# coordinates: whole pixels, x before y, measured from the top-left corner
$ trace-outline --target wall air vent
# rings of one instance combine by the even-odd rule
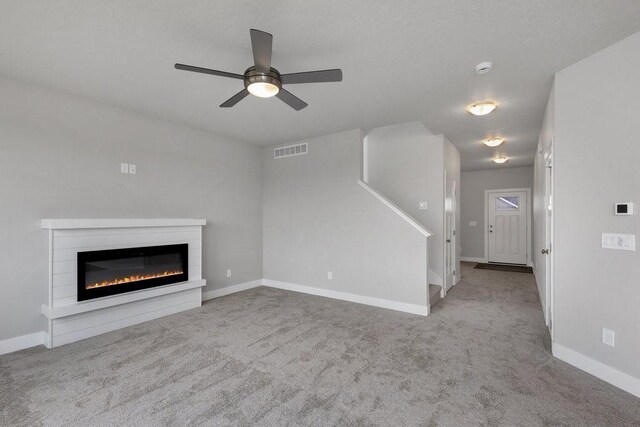
[[[308,150],[308,143],[301,143],[303,144],[289,145],[291,146],[279,147],[274,149],[274,159],[281,159],[279,158],[289,157],[307,154]]]

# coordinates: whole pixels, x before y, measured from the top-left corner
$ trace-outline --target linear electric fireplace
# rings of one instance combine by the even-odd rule
[[[184,282],[188,280],[188,243],[170,245],[106,250],[83,252],[78,252],[77,257],[78,268],[77,295],[78,302],[112,295],[140,290],[173,283]]]

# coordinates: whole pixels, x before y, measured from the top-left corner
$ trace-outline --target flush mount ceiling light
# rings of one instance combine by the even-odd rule
[[[482,141],[486,146],[491,147],[496,147],[500,145],[504,142],[504,138],[498,137],[492,137],[485,139]]]
[[[491,101],[485,101],[481,102],[475,103],[471,105],[466,109],[472,114],[478,116],[483,116],[488,114],[495,110],[497,107],[496,103]]]
[[[506,162],[508,159],[508,157],[504,156],[500,156],[492,159],[494,163],[498,164],[502,164]]]

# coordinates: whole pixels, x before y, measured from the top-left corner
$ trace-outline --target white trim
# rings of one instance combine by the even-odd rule
[[[265,279],[263,281],[264,286],[291,291],[341,300],[361,304],[399,311],[424,316],[428,316],[428,305],[423,305],[406,303],[360,295],[296,284]]]
[[[371,187],[361,179],[358,179],[357,182],[364,188],[408,223],[418,231],[426,237],[433,235],[431,231],[427,229],[423,226],[417,221],[405,212],[384,196]]]
[[[532,253],[533,249],[532,232],[532,220],[533,212],[531,188],[507,188],[505,189],[490,189],[484,190],[484,258],[488,263],[489,250],[488,248],[489,244],[488,233],[489,223],[488,194],[494,192],[526,192],[527,202],[527,210],[526,214],[527,218],[527,245],[526,249],[527,253],[526,263],[527,267],[532,265]]]
[[[470,262],[485,263],[487,262],[485,258],[475,257],[465,257],[461,256],[460,259],[460,261],[465,262]]]
[[[602,363],[582,354],[553,342],[552,347],[552,353],[555,357],[588,373],[596,377],[636,396],[640,398],[640,379],[634,377]]]
[[[263,279],[247,282],[209,291],[203,292],[202,297],[203,301],[220,297],[235,293],[240,292],[261,286],[263,286]]]
[[[121,219],[41,219],[41,228],[46,229],[85,229],[108,228],[157,227],[186,226],[202,226],[206,225],[206,219],[180,218],[138,218],[128,219],[125,218]]]
[[[45,345],[47,341],[47,334],[42,331],[11,338],[0,341],[0,355],[6,354],[25,349],[41,345]]]

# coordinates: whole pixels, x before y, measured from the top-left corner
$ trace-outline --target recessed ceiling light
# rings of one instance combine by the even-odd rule
[[[482,75],[480,74],[485,74],[491,71],[492,67],[492,63],[490,62],[484,62],[477,65],[476,64],[475,71],[476,73]]]
[[[483,116],[488,114],[495,110],[497,107],[496,103],[491,101],[484,101],[470,105],[467,109],[471,114],[478,116]]]
[[[493,161],[494,162],[498,164],[502,164],[506,162],[508,159],[509,158],[505,156],[501,156],[492,159]]]
[[[498,137],[491,137],[481,141],[487,146],[492,147],[496,147],[500,145],[504,142],[504,138]]]

